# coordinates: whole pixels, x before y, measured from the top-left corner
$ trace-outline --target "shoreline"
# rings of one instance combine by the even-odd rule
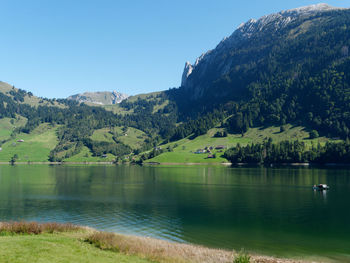
[[[93,165],[97,164],[104,165],[115,165],[115,163],[113,162],[16,162],[13,164],[10,162],[0,162],[0,165],[61,165],[70,164],[89,165]]]
[[[350,164],[342,163],[326,163],[322,164],[312,163],[273,163],[269,164],[249,163],[231,163],[227,162],[223,163],[191,163],[193,162],[186,163],[164,162],[165,163],[153,162],[145,162],[141,164],[133,163],[121,163],[123,164],[112,162],[52,162],[16,162],[13,164],[10,162],[1,162],[0,160],[0,165],[58,165],[62,166],[67,165],[110,165],[108,166],[115,165],[115,166],[122,165],[128,165],[151,166],[155,167],[158,166],[212,166],[231,167],[235,168],[240,167],[263,167],[267,168],[286,167],[303,167],[307,168],[318,167],[325,167],[329,168],[336,167],[349,167]]]
[[[183,262],[218,263],[232,263],[234,259],[239,253],[239,251],[216,248],[212,248],[196,244],[175,242],[149,237],[130,235],[126,235],[113,232],[113,234],[123,240],[128,251],[133,250],[133,245],[142,247],[141,251],[152,251],[152,253],[160,253],[157,257],[170,259],[170,262]],[[252,252],[247,252],[251,259],[251,262],[262,263],[291,263],[322,262],[321,259],[310,258],[309,260],[305,258],[289,258],[277,257],[259,254]],[[105,232],[92,229],[98,233],[107,233]],[[160,262],[164,262],[162,259]]]
[[[127,235],[102,231],[90,227],[61,223],[14,222],[13,222],[0,222],[0,232],[9,233],[0,236],[0,243],[13,242],[14,238],[18,241],[24,239],[28,239],[32,242],[36,242],[41,235],[55,243],[55,238],[58,236],[78,241],[77,246],[89,245],[98,249],[128,256],[135,256],[141,259],[151,260],[151,262],[172,263],[176,262],[215,263],[232,263],[241,253],[237,251],[224,249],[212,248],[194,244],[182,243],[169,241],[148,237],[132,235]],[[306,257],[300,258],[282,258],[246,252],[243,253],[250,256],[251,262],[264,263],[293,263],[316,262],[321,262],[325,259],[319,258]],[[29,250],[29,256],[37,251]]]

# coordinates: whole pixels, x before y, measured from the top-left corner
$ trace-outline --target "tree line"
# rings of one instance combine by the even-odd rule
[[[350,164],[350,141],[348,140],[341,142],[326,142],[323,146],[319,143],[316,145],[312,144],[311,146],[302,141],[284,141],[273,143],[272,138],[267,141],[262,143],[249,144],[243,147],[239,144],[235,147],[230,148],[224,153],[224,157],[233,163],[271,164],[274,163],[310,163],[323,164],[327,163]]]

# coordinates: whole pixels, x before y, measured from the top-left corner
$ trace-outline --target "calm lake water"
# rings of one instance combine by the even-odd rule
[[[245,248],[246,250],[269,255],[292,257],[318,256],[343,262],[350,261],[350,169],[280,168],[235,168],[213,167],[149,167],[127,166],[0,166],[0,221],[11,220],[28,220],[70,222],[93,227],[103,230],[154,237],[168,240],[200,244],[212,247],[235,249]],[[328,192],[313,192],[311,185],[324,182],[332,187]]]

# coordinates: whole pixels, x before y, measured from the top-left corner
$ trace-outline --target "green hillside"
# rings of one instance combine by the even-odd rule
[[[64,108],[66,106],[61,103],[60,103],[55,100],[50,100],[45,98],[41,98],[34,96],[31,92],[27,92],[23,90],[17,88],[4,82],[0,81],[0,92],[14,99],[18,102],[22,104],[28,104],[28,105],[36,107],[41,106],[52,106]]]
[[[0,162],[9,162],[16,153],[18,157],[17,162],[44,162],[48,161],[48,157],[50,152],[56,145],[58,141],[57,139],[56,132],[58,127],[53,127],[48,124],[41,124],[29,134],[23,133],[16,134],[16,136],[5,143],[1,145],[2,150],[0,152]]]
[[[310,146],[313,144],[316,145],[320,142],[323,146],[328,141],[335,141],[325,138],[327,137],[321,137],[314,139],[310,139],[310,133],[304,128],[299,126],[285,125],[284,128],[285,130],[281,132],[280,127],[273,126],[265,128],[252,128],[242,136],[241,134],[230,134],[226,137],[218,138],[214,137],[215,133],[224,129],[218,128],[214,128],[210,130],[204,135],[199,136],[194,139],[185,138],[178,141],[158,146],[167,151],[144,162],[153,163],[225,163],[229,161],[223,157],[224,150],[216,150],[215,147],[220,146],[225,146],[226,149],[236,146],[238,143],[242,146],[253,143],[261,143],[272,137],[273,142],[280,142],[286,140],[298,140],[305,143]],[[208,152],[199,154],[195,152],[201,149],[213,147],[210,154]],[[213,155],[215,154],[217,158],[208,158],[209,155]],[[171,147],[172,151],[168,152],[167,148]]]
[[[63,161],[67,163],[72,162],[97,162],[95,163],[104,162],[114,162],[116,158],[117,157],[111,154],[107,154],[104,156],[93,156],[93,155],[90,150],[90,149],[85,146],[84,146],[79,153],[73,156],[68,158],[64,158]]]
[[[25,125],[27,120],[25,118],[18,116],[18,118],[4,118],[0,119],[0,142],[10,138],[12,132],[17,128]]]

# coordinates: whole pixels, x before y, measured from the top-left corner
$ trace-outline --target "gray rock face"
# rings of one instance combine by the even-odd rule
[[[272,34],[286,27],[291,23],[298,19],[333,10],[340,9],[322,3],[279,12],[271,15],[264,16],[257,20],[251,19],[245,23],[243,23],[235,30],[231,36],[225,38],[218,44],[216,48],[205,53],[200,56],[193,65],[187,62],[182,76],[182,87],[188,89],[192,89],[193,95],[193,99],[199,98],[208,82],[208,75],[215,75],[216,79],[226,74],[234,67],[236,62],[227,57],[227,54],[243,45],[244,41],[249,41],[254,36],[268,32]]]
[[[113,91],[112,94],[111,99],[112,97],[112,104],[117,104],[121,102],[129,97],[127,94],[120,93],[116,91]]]
[[[106,105],[117,104],[128,98],[129,96],[125,94],[120,93],[116,91],[112,91],[114,92],[87,92],[80,94],[73,95],[67,98],[68,99],[74,100],[79,102],[90,103],[101,105]]]

